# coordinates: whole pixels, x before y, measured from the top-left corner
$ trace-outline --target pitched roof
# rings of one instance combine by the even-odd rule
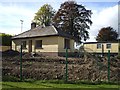
[[[45,27],[39,26],[33,29],[31,29],[22,33],[12,37],[12,39],[16,39],[29,38],[38,37],[51,36],[60,36],[74,39],[72,36],[65,33],[60,30],[58,30],[53,26],[47,26]]]

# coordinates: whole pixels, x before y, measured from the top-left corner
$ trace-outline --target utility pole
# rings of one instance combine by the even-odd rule
[[[20,54],[20,81],[22,81],[22,41],[21,41]],[[19,20],[21,21],[21,34],[22,32],[23,24],[23,20]]]
[[[21,21],[21,32],[22,34],[23,24],[23,20],[19,20]]]

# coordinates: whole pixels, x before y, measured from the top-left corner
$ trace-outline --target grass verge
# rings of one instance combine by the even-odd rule
[[[17,90],[21,89],[23,90],[30,89],[28,90],[33,89],[33,90],[36,89],[43,89],[41,90],[47,89],[58,90],[58,89],[62,90],[60,89],[65,90],[63,89],[67,90],[65,89],[74,90],[78,89],[81,90],[88,90],[86,89],[91,90],[89,89],[95,90],[93,89],[102,90],[100,89],[105,90],[103,89],[108,90],[106,89],[111,90],[120,90],[120,83],[119,86],[117,82],[99,82],[83,81],[72,81],[64,82],[64,80],[36,80],[30,79],[22,80],[24,81],[20,82],[19,78],[14,77],[10,76],[9,78],[9,76],[5,76],[3,79],[3,82],[1,82],[2,86],[2,90],[8,90],[12,89],[10,90],[16,89],[14,90],[18,89]]]

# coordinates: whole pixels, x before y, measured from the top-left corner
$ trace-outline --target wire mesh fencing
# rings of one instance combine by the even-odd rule
[[[67,66],[68,64],[67,68],[66,67],[66,58],[64,57],[57,57],[43,56],[31,57],[30,54],[25,54],[23,55],[22,66],[22,72],[23,80],[27,79],[40,80],[61,80],[65,81],[67,76],[68,79],[67,80],[70,81],[88,81],[92,82],[101,81],[108,81],[108,58],[106,57],[101,57],[97,55],[89,53],[84,50],[81,50],[78,54],[80,55],[76,55],[75,53],[75,57],[68,57]],[[8,77],[9,76],[17,77],[19,80],[20,76],[20,62],[19,55],[11,57],[3,57],[2,60],[2,71],[3,77],[6,76]],[[120,60],[115,57],[110,57],[110,81],[113,82],[119,82],[120,80]],[[66,73],[66,68],[67,70],[69,72],[67,73]]]

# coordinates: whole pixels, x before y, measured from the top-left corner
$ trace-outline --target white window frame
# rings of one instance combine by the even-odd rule
[[[111,49],[112,46],[111,43],[107,43],[106,45],[106,49]],[[110,46],[109,47],[109,45],[110,45]]]
[[[97,49],[101,49],[102,48],[102,44],[101,43],[97,43]]]

